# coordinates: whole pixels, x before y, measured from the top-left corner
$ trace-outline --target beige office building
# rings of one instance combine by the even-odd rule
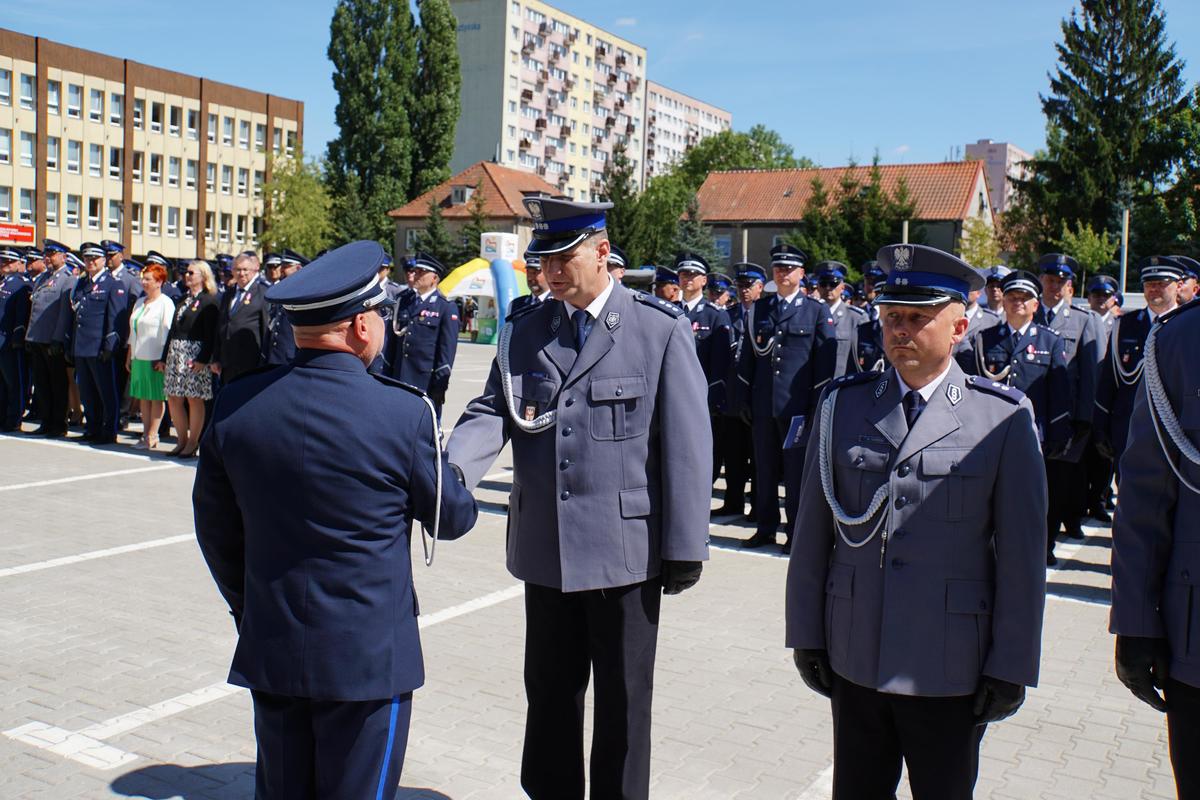
[[[617,143],[624,143],[640,186],[644,175],[646,49],[537,0],[450,0],[458,22],[458,42],[462,76],[461,106],[451,170],[457,173],[478,162],[495,160],[499,164],[535,173],[571,198],[595,199],[601,187],[600,179]]]
[[[646,105],[646,140],[644,158],[646,179],[668,173],[673,165],[691,148],[705,139],[732,128],[732,115],[728,112],[652,81],[648,81]]]
[[[256,247],[263,207],[262,188],[270,173],[269,154],[288,155],[298,151],[303,132],[303,103],[64,45],[0,28],[0,221],[34,226],[36,241],[51,237],[73,247],[86,240],[119,239],[134,255],[156,250],[169,257],[209,257]]]
[[[994,142],[989,139],[981,139],[974,143],[965,146],[966,159],[984,161],[990,189],[989,190],[992,207],[996,213],[1003,213],[1011,201],[1015,190],[1011,181],[1028,179],[1030,172],[1021,163],[1033,158],[1030,154],[1012,144],[1004,142]]]

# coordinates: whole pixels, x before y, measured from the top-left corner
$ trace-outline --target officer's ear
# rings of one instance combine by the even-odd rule
[[[596,243],[595,249],[597,256],[597,261],[602,271],[606,270],[609,255],[611,251],[611,242],[606,238],[601,238]]]

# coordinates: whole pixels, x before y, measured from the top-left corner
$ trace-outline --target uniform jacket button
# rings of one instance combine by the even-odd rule
[[[564,470],[568,469],[571,464],[570,459],[565,459],[560,462],[560,470]]]
[[[906,463],[898,468],[897,473],[899,477],[903,478],[908,476],[911,472],[911,466]]]
[[[574,405],[575,401],[576,400],[572,397],[568,397],[565,402],[565,407],[570,407]]]
[[[622,396],[623,392],[622,388],[618,387],[615,391],[615,395],[619,397]]]
[[[565,501],[569,499],[571,495],[570,491],[566,490],[561,493],[560,498],[561,500]]]
[[[897,510],[902,509],[908,502],[906,497],[902,496],[902,497],[896,499],[894,505]]]
[[[563,429],[563,436],[566,437],[570,436],[572,433],[572,429],[569,425]]]

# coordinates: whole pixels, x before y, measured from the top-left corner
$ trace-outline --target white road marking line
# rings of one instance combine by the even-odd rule
[[[484,476],[480,481],[490,481],[505,477],[512,477],[513,472],[512,468],[506,468],[501,471]]]
[[[798,795],[797,800],[828,800],[832,795],[834,766],[831,762],[827,767],[818,774]]]
[[[0,578],[29,573],[102,558],[195,540],[193,533],[179,535],[87,552],[79,554],[5,568],[0,568]]]
[[[3,732],[6,737],[99,770],[112,770],[137,760],[139,755],[108,745],[104,741],[172,716],[247,691],[222,681],[85,727],[77,731],[71,731],[36,720]],[[419,618],[419,628],[424,629],[523,595],[524,584],[514,585]]]
[[[170,463],[153,466],[104,472],[11,485],[0,486],[0,492],[14,491],[83,481],[87,481],[111,477],[174,469],[178,469],[179,465]]]
[[[81,446],[76,439],[63,440],[41,439],[33,439],[23,435],[10,434],[0,436],[0,442],[12,442],[31,445],[68,449],[79,453],[100,454],[129,459],[134,459],[142,461],[154,461],[158,460],[149,455],[135,452],[125,452],[94,447]],[[166,456],[164,452],[159,456]],[[175,466],[182,466],[180,463]]]

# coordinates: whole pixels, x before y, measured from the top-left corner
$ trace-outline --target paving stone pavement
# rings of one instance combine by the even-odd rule
[[[248,694],[223,684],[235,638],[232,625],[191,537],[191,465],[118,447],[96,448],[3,435],[0,451],[0,732],[0,799],[137,798],[207,800],[253,797],[254,746]],[[783,647],[783,588],[787,562],[777,553],[739,553],[735,545],[752,531],[743,523],[723,519],[712,526],[714,552],[696,589],[664,600],[656,682],[652,798],[810,800],[829,796],[832,733],[828,702],[805,689]],[[417,692],[400,800],[517,798],[525,705],[521,669],[524,628],[519,586],[503,568],[504,508],[510,484],[507,453],[477,493],[483,513],[476,530],[461,541],[440,544],[434,569],[416,568],[429,682]],[[1109,540],[1107,527],[1091,527],[1085,542],[1059,544],[1062,565],[1049,573],[1041,683],[1014,718],[992,727],[985,736],[977,798],[1173,798],[1163,718],[1134,699],[1115,679],[1107,623]],[[492,348],[463,344],[445,412],[448,426],[485,380]]]

